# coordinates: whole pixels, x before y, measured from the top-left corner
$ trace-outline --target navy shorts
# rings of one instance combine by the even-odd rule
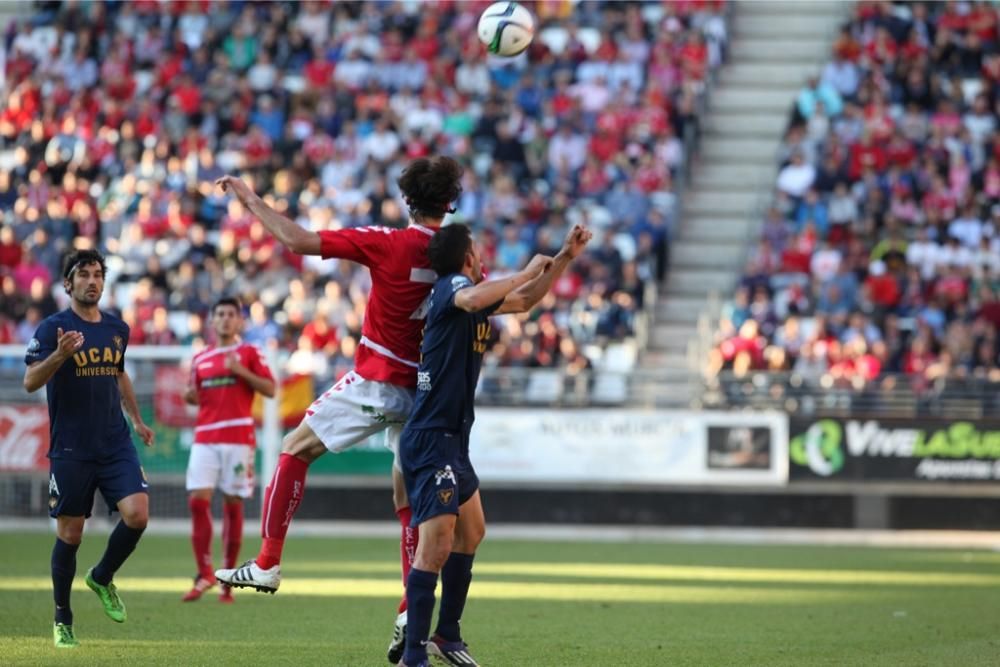
[[[479,480],[468,457],[468,434],[434,429],[419,430],[406,428],[402,434],[399,447],[400,462],[412,513],[411,526],[415,527],[432,518],[444,514],[458,514],[459,507],[471,498],[479,488]]]
[[[81,461],[65,459],[50,459],[49,502],[50,516],[54,518],[61,515],[90,517],[96,490],[100,491],[108,507],[109,514],[116,509],[117,503],[124,498],[137,493],[148,493],[148,483],[134,448],[108,461]]]

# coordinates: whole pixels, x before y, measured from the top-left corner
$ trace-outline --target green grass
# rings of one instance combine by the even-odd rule
[[[817,547],[610,543],[546,543],[487,540],[477,559],[471,597],[463,623],[465,637],[477,657],[487,666],[836,665],[996,665],[1000,659],[1000,553],[977,551],[905,550]],[[382,666],[400,589],[397,568],[398,545],[390,540],[298,538],[288,541],[284,566],[285,584],[275,597],[238,590],[236,605],[221,606],[213,593],[195,604],[180,603],[194,569],[186,538],[147,536],[116,579],[130,615],[121,626],[106,619],[92,593],[83,584],[83,572],[98,559],[106,538],[96,535],[83,540],[73,601],[79,650],[57,652],[51,647],[50,536],[0,533],[0,663],[42,665],[224,665],[228,664]],[[250,539],[243,552],[252,554],[257,544]]]

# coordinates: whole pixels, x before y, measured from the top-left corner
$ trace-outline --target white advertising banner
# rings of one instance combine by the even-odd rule
[[[479,477],[485,482],[522,483],[587,483],[617,485],[695,484],[701,485],[784,485],[788,478],[788,415],[776,412],[742,413],[590,409],[576,410],[545,410],[482,408],[477,410],[470,445],[470,457]]]

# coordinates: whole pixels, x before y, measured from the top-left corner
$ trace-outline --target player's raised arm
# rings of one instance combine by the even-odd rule
[[[543,255],[536,255],[524,269],[508,277],[482,282],[472,287],[461,289],[455,295],[454,302],[455,306],[468,312],[474,312],[482,310],[506,298],[510,293],[542,275],[549,270],[553,263],[553,258]]]
[[[581,254],[592,237],[592,232],[583,226],[578,224],[573,227],[567,237],[563,247],[555,257],[550,268],[538,276],[508,295],[494,314],[526,312],[535,306],[545,295],[562,274],[571,262]]]
[[[83,334],[77,331],[65,332],[59,327],[53,340],[45,341],[45,334],[39,331],[29,345],[27,357],[37,356],[40,360],[30,364],[26,369],[23,381],[23,386],[28,393],[33,393],[49,382],[62,365],[77,351],[81,348],[84,342]]]
[[[217,180],[216,184],[225,192],[232,192],[240,201],[264,226],[277,240],[294,253],[302,255],[321,255],[321,239],[318,233],[304,229],[296,223],[277,212],[269,206],[239,177],[228,175]]]
[[[130,418],[136,431],[146,446],[149,447],[153,445],[154,433],[143,421],[139,409],[133,386],[130,377],[123,369],[118,376],[118,384],[123,408]]]

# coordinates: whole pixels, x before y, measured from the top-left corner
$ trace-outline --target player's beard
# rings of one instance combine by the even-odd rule
[[[92,291],[84,290],[75,295],[75,300],[82,305],[89,306],[94,306],[98,304],[102,294],[101,290]]]

